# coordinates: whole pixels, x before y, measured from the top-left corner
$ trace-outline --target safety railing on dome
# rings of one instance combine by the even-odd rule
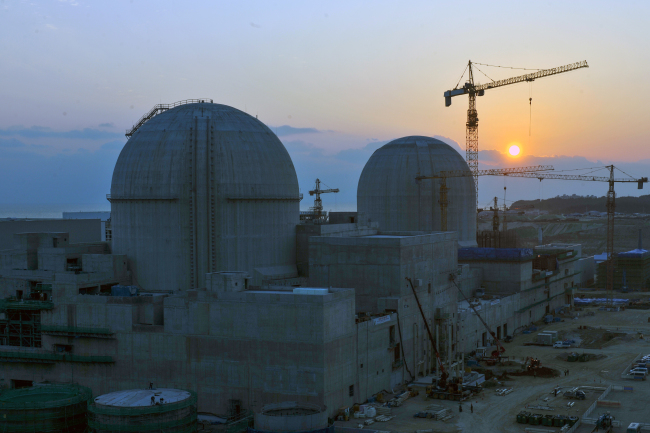
[[[194,103],[213,103],[213,99],[188,99],[169,104],[158,104],[154,106],[151,110],[139,119],[139,120],[131,129],[126,131],[126,137],[130,137],[145,123],[156,115],[162,112],[177,106]]]

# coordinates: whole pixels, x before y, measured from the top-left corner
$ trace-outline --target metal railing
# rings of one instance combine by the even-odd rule
[[[175,102],[171,104],[158,104],[153,107],[149,112],[142,116],[136,124],[130,129],[126,130],[126,137],[130,137],[145,123],[159,113],[178,106],[183,105],[195,103],[213,103],[212,99],[203,98],[205,99],[189,99]]]

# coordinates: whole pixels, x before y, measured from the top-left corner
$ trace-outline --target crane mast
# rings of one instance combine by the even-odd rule
[[[330,193],[339,193],[339,188],[321,189],[321,181],[317,178],[315,182],[315,188],[309,191],[310,196],[315,196],[314,206],[310,207],[311,214],[314,221],[326,221],[326,216],[323,212],[323,207],[321,198],[321,194]]]
[[[476,106],[476,97],[484,95],[485,90],[523,82],[530,82],[545,77],[588,67],[587,61],[582,61],[554,68],[541,70],[532,73],[484,84],[476,85],[474,81],[474,69],[473,64],[470,59],[467,66],[468,74],[468,80],[461,88],[455,87],[454,89],[444,92],[445,102],[445,106],[448,107],[453,103],[451,97],[468,94],[469,106],[467,113],[466,132],[466,161],[473,176],[476,193],[476,209],[478,209],[478,178],[479,174],[478,161],[479,144],[478,137],[478,116]],[[478,215],[476,215],[476,223],[478,228]]]
[[[615,198],[614,183],[638,183],[638,189],[643,189],[643,184],[649,182],[647,177],[637,178],[614,178],[614,172],[615,166],[611,165],[606,167],[609,171],[609,177],[577,175],[567,175],[547,173],[513,173],[509,176],[516,177],[536,178],[541,181],[545,179],[571,180],[586,181],[608,182],[609,186],[607,194],[607,200],[606,204],[607,214],[607,260],[606,265],[607,273],[606,290],[608,297],[609,303],[613,303],[614,256],[614,230],[615,208]]]

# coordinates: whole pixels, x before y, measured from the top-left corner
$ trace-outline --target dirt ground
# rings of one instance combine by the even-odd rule
[[[533,356],[541,360],[542,366],[563,372],[569,368],[569,375],[549,378],[509,375],[507,380],[497,383],[496,388],[487,388],[471,401],[462,402],[463,411],[459,412],[459,402],[425,399],[423,389],[419,396],[407,400],[401,407],[391,409],[395,418],[387,422],[377,422],[363,429],[410,433],[430,429],[434,432],[512,432],[523,433],[527,425],[516,423],[516,415],[522,410],[543,414],[560,414],[581,416],[603,391],[597,390],[587,390],[587,400],[576,401],[573,407],[567,407],[568,400],[561,396],[553,397],[554,387],[561,387],[563,391],[576,386],[606,387],[610,385],[633,386],[633,392],[612,392],[606,400],[621,401],[621,407],[597,407],[592,417],[609,410],[622,424],[620,428],[615,428],[614,432],[624,432],[629,422],[641,422],[650,423],[650,411],[647,403],[650,399],[650,380],[641,382],[622,379],[621,374],[640,353],[650,354],[650,310],[628,310],[620,312],[604,312],[595,310],[595,316],[585,316],[540,327],[539,331],[556,330],[559,334],[585,344],[588,348],[555,349],[551,347],[531,346],[523,345],[534,339],[535,334],[518,334],[511,343],[506,344],[506,355],[516,362],[522,362],[526,357]],[[429,404],[438,404],[450,409],[454,416],[449,421],[438,421],[412,417],[416,412],[425,410]],[[566,362],[559,355],[571,352],[599,355],[604,357],[586,362]],[[352,419],[346,423],[337,421],[336,425],[357,428],[363,420]],[[494,389],[514,388],[513,392],[505,396],[497,396]],[[518,367],[510,366],[495,367],[495,374],[499,375],[505,370],[513,370]],[[552,407],[552,411],[525,409],[529,406],[541,406]],[[560,429],[540,425],[535,427],[558,433]],[[474,412],[470,413],[470,403]]]

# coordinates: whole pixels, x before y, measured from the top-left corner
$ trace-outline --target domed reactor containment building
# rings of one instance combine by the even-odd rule
[[[357,204],[360,221],[378,222],[381,229],[388,231],[441,231],[441,214],[439,202],[440,179],[415,180],[417,176],[434,176],[442,171],[461,170],[469,171],[469,167],[460,154],[447,144],[434,138],[419,136],[410,136],[394,140],[375,151],[363,169],[359,182],[357,194]],[[476,228],[475,217],[476,195],[473,178],[469,177],[447,178],[447,185],[449,189],[448,218],[448,230],[458,232],[459,246],[476,246]]]
[[[175,106],[144,122],[133,134],[122,150],[114,170],[111,189],[111,215],[113,231],[113,254],[127,254],[133,276],[133,282],[148,291],[163,291],[195,288],[203,285],[205,274],[218,271],[246,271],[253,276],[256,269],[295,264],[295,227],[299,220],[299,187],[294,167],[289,154],[274,133],[259,120],[237,109],[219,104],[201,102]]]

